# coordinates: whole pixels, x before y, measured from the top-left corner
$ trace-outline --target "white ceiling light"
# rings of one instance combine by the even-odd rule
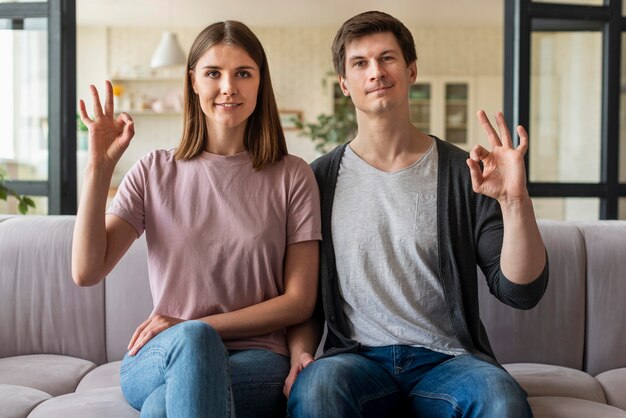
[[[150,65],[153,68],[158,68],[182,65],[186,64],[186,57],[178,41],[176,34],[166,31],[162,35],[160,42],[152,57]]]

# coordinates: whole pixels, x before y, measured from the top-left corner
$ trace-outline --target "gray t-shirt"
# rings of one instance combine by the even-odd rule
[[[339,287],[344,303],[344,311],[351,330],[350,337],[368,346],[405,345],[425,347],[432,350],[453,355],[465,353],[454,334],[438,273],[437,208],[437,148],[433,143],[421,159],[405,169],[392,173],[383,172],[364,161],[348,146],[340,166],[333,207],[332,218],[333,241],[339,278]]]

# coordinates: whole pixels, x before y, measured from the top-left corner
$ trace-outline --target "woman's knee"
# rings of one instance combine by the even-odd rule
[[[175,335],[175,340],[182,343],[186,346],[209,347],[214,345],[223,346],[223,343],[219,335],[214,328],[204,322],[197,320],[192,320],[180,323],[176,325],[171,329]]]

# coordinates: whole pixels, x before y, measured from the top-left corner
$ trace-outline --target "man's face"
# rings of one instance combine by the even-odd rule
[[[345,78],[339,76],[340,85],[344,94],[351,97],[354,104],[358,110],[367,114],[378,115],[400,106],[408,106],[408,93],[409,87],[415,80],[417,72],[415,61],[407,66],[398,42],[393,34],[389,32],[384,32],[365,36],[351,41],[346,46]]]

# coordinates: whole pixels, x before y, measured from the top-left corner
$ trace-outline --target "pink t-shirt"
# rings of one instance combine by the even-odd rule
[[[146,233],[150,282],[155,312],[165,315],[185,319],[193,319],[240,309],[276,297],[284,292],[283,267],[286,246],[298,242],[321,239],[319,193],[313,172],[302,159],[289,155],[272,166],[256,171],[247,152],[226,156],[204,153],[191,161],[174,160],[174,150],[152,152],[138,161],[124,178],[107,213],[116,215],[131,224],[139,235]],[[284,329],[266,335],[224,342],[229,349],[262,348],[288,355]]]

